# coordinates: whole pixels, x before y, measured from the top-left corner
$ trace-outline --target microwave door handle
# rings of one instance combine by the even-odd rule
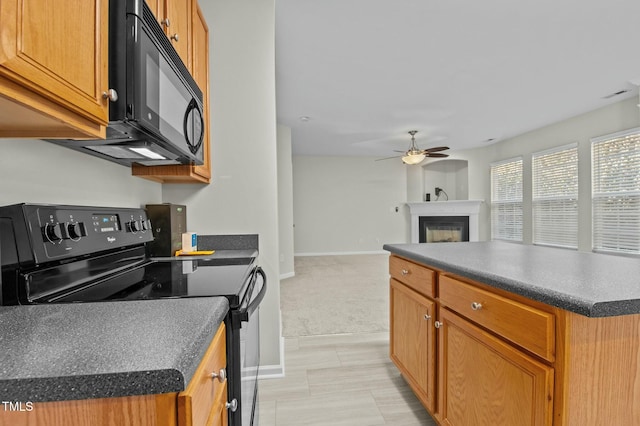
[[[260,290],[256,297],[250,302],[246,308],[240,309],[239,314],[241,321],[248,321],[249,316],[251,316],[263,299],[266,293],[267,287],[267,278],[265,273],[261,267],[256,267],[256,275],[260,275],[262,278],[262,285]],[[257,278],[255,283],[254,283],[253,287],[255,290],[255,285],[257,282]]]

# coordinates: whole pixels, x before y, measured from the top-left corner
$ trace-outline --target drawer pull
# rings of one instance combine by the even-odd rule
[[[424,320],[429,320],[431,319],[431,315],[427,314],[424,315]]]
[[[471,305],[471,309],[475,311],[481,310],[482,308],[482,304],[477,302],[472,302]]]
[[[222,368],[223,369],[220,369],[219,373],[213,372],[210,374],[211,378],[215,379],[217,378],[220,382],[224,382],[226,380],[227,376],[226,369]]]
[[[404,275],[408,275],[409,273],[409,271],[405,269],[402,269],[401,273],[404,277]]]
[[[439,329],[440,328],[444,326],[443,322],[437,321],[436,320],[434,324],[435,328]]]
[[[225,408],[231,411],[231,412],[235,412],[237,410],[238,406],[237,398],[236,400],[235,397],[232,401],[228,402],[225,404]]]

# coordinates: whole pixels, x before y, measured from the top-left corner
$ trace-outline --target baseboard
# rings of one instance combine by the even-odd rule
[[[294,256],[298,256],[302,257],[309,256],[324,256],[347,255],[355,255],[378,254],[386,254],[390,253],[384,250],[380,250],[378,251],[359,251],[337,252],[322,252],[300,253],[294,253]]]
[[[289,273],[281,274],[279,278],[281,280],[282,280],[294,277],[295,276],[295,272],[287,272]]]
[[[260,366],[259,370],[258,379],[272,379],[281,378],[285,377],[285,369],[284,360],[285,356],[284,351],[284,343],[285,341],[281,331],[280,336],[280,364],[276,365],[268,365]]]

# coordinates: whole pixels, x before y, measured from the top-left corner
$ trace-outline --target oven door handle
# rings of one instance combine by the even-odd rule
[[[262,286],[256,298],[252,300],[246,308],[239,310],[238,313],[241,321],[248,321],[250,317],[264,298],[267,288],[267,279],[266,274],[261,267],[257,267],[254,276],[260,275],[262,278]],[[255,284],[257,283],[257,277],[253,287],[255,288]]]

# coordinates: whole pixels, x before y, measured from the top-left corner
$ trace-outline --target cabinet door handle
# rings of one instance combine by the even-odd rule
[[[434,324],[435,328],[439,329],[440,328],[444,326],[443,322],[437,321],[436,320]]]
[[[403,276],[405,275],[408,275],[409,273],[409,271],[405,269],[403,269],[402,268],[401,273]]]
[[[222,368],[223,369],[220,369],[219,373],[213,372],[210,374],[211,378],[216,379],[216,378],[220,381],[218,382],[223,382],[226,380],[227,376],[226,369]]]
[[[424,315],[424,320],[430,320],[432,318],[431,315],[427,314]]]
[[[108,91],[102,93],[102,98],[104,99],[108,99],[112,102],[116,102],[118,100],[118,96],[117,91],[113,89],[109,89]]]
[[[167,18],[162,20],[161,19],[160,24],[166,27],[169,27],[170,26],[170,22],[169,18]]]
[[[179,36],[177,33],[172,35],[171,34],[170,39],[175,41],[178,42],[179,40]]]
[[[228,402],[225,404],[225,408],[231,411],[231,412],[235,412],[237,410],[238,406],[237,398],[236,400],[235,397],[232,401]]]
[[[475,311],[481,310],[482,308],[482,304],[478,302],[472,302],[471,305],[471,309]]]

